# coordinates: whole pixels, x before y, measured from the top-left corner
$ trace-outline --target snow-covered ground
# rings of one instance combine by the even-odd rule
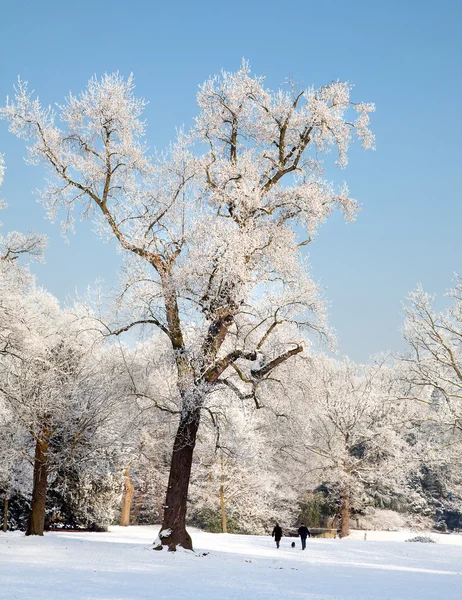
[[[152,551],[152,542],[159,531],[156,527],[113,528],[107,533],[48,533],[42,538],[27,538],[19,532],[0,534],[0,599],[11,600],[197,600],[252,600],[277,598],[283,600],[462,600],[462,535],[432,535],[437,544],[404,543],[416,533],[369,532],[365,542],[363,532],[354,532],[350,538],[342,540],[308,540],[306,551],[302,552],[297,538],[295,550],[289,546],[293,539],[283,538],[281,547],[278,551],[270,537],[241,536],[191,531],[196,552],[179,551],[174,553]]]

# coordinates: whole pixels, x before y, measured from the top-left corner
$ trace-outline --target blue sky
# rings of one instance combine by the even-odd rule
[[[19,74],[38,92],[43,103],[60,102],[69,91],[79,92],[92,75],[118,70],[123,74],[135,73],[138,94],[149,100],[147,111],[149,145],[161,148],[174,136],[176,126],[189,125],[196,112],[195,96],[199,82],[222,69],[237,70],[243,56],[250,60],[254,73],[266,75],[269,86],[277,87],[288,75],[306,85],[320,85],[338,78],[354,83],[354,100],[376,102],[377,110],[372,119],[378,150],[364,153],[357,144],[351,153],[350,166],[344,171],[328,169],[337,182],[347,181],[352,195],[364,206],[355,223],[345,225],[339,215],[323,226],[315,243],[309,246],[313,277],[323,285],[330,304],[330,324],[337,330],[341,352],[361,362],[381,350],[404,348],[398,331],[402,323],[402,300],[420,281],[429,292],[441,294],[450,286],[453,272],[462,272],[462,212],[461,183],[462,133],[461,2],[456,0],[318,1],[257,1],[222,3],[209,1],[181,2],[82,0],[74,3],[48,0],[3,3],[0,30],[0,98],[4,101]],[[62,300],[103,277],[108,283],[115,281],[118,263],[114,245],[101,243],[86,222],[80,225],[68,245],[63,242],[58,224],[49,224],[31,192],[42,185],[44,172],[23,164],[24,145],[8,133],[4,121],[0,125],[0,147],[8,168],[1,194],[10,206],[1,216],[6,229],[33,229],[49,234],[50,242],[45,265],[34,268],[40,283]]]

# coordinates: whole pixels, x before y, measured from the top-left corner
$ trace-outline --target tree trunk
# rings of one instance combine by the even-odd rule
[[[200,418],[200,408],[189,411],[184,411],[180,421],[173,448],[168,485],[167,489],[162,526],[159,536],[160,543],[154,547],[159,550],[166,545],[170,551],[174,551],[179,544],[186,549],[193,550],[192,541],[185,524],[188,492],[193,455]]]
[[[34,477],[32,498],[32,502],[27,525],[26,536],[33,535],[43,536],[45,517],[46,498],[48,479],[48,447],[49,441],[47,437],[41,437],[36,442],[34,466]]]
[[[125,491],[123,501],[120,523],[120,526],[130,526],[130,517],[131,507],[133,499],[134,493],[134,487],[130,479],[129,471],[125,471]]]
[[[222,525],[222,531],[223,533],[227,533],[227,523],[226,508],[226,504],[224,496],[224,487],[222,484],[220,487],[220,505],[221,509]]]
[[[349,525],[350,513],[350,495],[349,490],[344,490],[342,494],[341,503],[341,525],[340,536],[341,538],[349,536],[350,531]]]
[[[5,496],[3,510],[3,532],[6,532],[8,527],[8,498],[6,494]]]

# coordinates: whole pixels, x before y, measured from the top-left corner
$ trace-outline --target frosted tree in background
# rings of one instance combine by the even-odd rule
[[[18,491],[30,494],[32,480],[28,460],[28,452],[29,446],[26,434],[23,427],[16,421],[14,413],[4,401],[0,394],[0,491],[3,502],[3,510],[1,511],[3,516],[1,529],[6,532],[8,528],[9,506],[10,500]]]
[[[385,365],[358,366],[346,360],[338,362],[321,355],[312,359],[307,367],[307,395],[309,399],[305,406],[300,406],[298,418],[301,424],[300,435],[308,452],[316,458],[308,464],[319,471],[319,481],[338,489],[341,521],[341,538],[349,534],[350,507],[354,499],[358,505],[366,490],[395,489],[404,489],[407,470],[410,465],[410,457],[404,453],[408,447],[405,438],[411,418],[409,405],[398,400],[399,394],[396,381],[396,372]]]
[[[25,234],[13,231],[5,235],[0,232],[0,363],[17,356],[21,349],[21,337],[17,329],[13,324],[17,319],[23,297],[34,280],[27,269],[26,260],[42,260],[47,241],[45,236],[32,233]],[[1,433],[0,456],[0,485],[4,490],[3,531],[7,530],[9,496],[15,486],[14,479],[21,479],[24,473],[25,438],[24,433],[16,420],[14,412],[6,405],[0,393],[0,427]],[[5,170],[3,158],[0,154],[0,187],[3,182]],[[0,197],[0,211],[8,206]]]
[[[322,156],[335,148],[339,166],[344,168],[353,134],[369,149],[374,144],[368,121],[374,105],[353,103],[350,98],[351,85],[337,81],[317,89],[298,90],[293,84],[275,92],[266,87],[263,78],[252,76],[246,63],[235,73],[226,72],[203,83],[198,94],[199,114],[190,133],[181,135],[166,152],[149,155],[144,139],[145,125],[141,118],[145,102],[134,95],[132,78],[125,80],[117,74],[91,79],[86,90],[77,96],[70,95],[59,109],[59,119],[51,108],[45,108],[28,93],[25,83],[18,83],[16,97],[1,110],[1,116],[10,121],[10,130],[27,143],[30,163],[46,163],[51,180],[41,196],[51,218],[64,209],[64,229],[72,228],[73,212],[79,207],[83,215],[93,218],[102,237],[115,237],[126,254],[125,302],[129,309],[126,320],[113,331],[119,333],[138,324],[151,324],[163,332],[169,342],[176,373],[175,400],[178,406],[178,427],[173,450],[160,539],[163,545],[193,547],[185,527],[186,505],[191,466],[202,409],[210,392],[244,397],[260,407],[264,383],[280,365],[303,350],[303,332],[326,334],[324,305],[310,277],[300,249],[337,207],[342,210],[347,220],[353,220],[358,208],[344,184],[338,189],[323,177]],[[286,324],[292,325],[291,334],[272,343],[273,334]],[[239,376],[240,387],[230,380],[229,373]]]
[[[8,317],[9,340],[14,340],[0,358],[0,399],[8,408],[27,434],[34,449],[32,501],[26,535],[43,535],[47,489],[50,477],[63,464],[75,462],[79,450],[83,447],[84,460],[89,461],[102,427],[111,420],[116,421],[118,416],[117,406],[127,395],[128,388],[123,386],[124,362],[111,360],[111,354],[103,352],[96,346],[101,333],[86,328],[87,323],[71,310],[61,310],[56,299],[47,293],[32,287],[16,304]],[[107,434],[100,442],[109,447]],[[120,446],[123,440],[120,434],[116,440]]]
[[[47,241],[46,236],[31,233],[25,234],[13,231],[3,235],[0,231],[0,357],[16,353],[16,343],[20,343],[16,336],[16,332],[10,325],[15,321],[18,308],[21,304],[23,296],[27,291],[33,280],[27,268],[26,260],[42,260]],[[2,184],[5,170],[3,158],[0,154],[0,185]],[[5,209],[8,205],[0,199],[0,210]]]
[[[408,296],[409,303],[406,309],[406,319],[403,334],[409,345],[410,352],[402,358],[407,367],[406,378],[410,386],[408,396],[432,406],[435,419],[445,423],[447,427],[462,432],[462,280],[456,276],[455,286],[448,293],[450,304],[446,311],[436,311],[433,306],[434,297],[426,293],[420,286]]]
[[[203,510],[219,517],[222,532],[227,534],[229,517],[231,517],[231,532],[262,533],[267,532],[270,521],[279,521],[289,524],[297,508],[294,486],[289,484],[277,469],[275,458],[278,448],[273,442],[274,431],[277,427],[277,419],[271,411],[253,412],[239,402],[224,406],[220,415],[215,411],[215,418],[219,420],[218,431],[216,426],[207,427],[208,419],[201,430],[193,468],[191,495],[195,510],[199,513]]]
[[[408,303],[406,307],[406,317],[403,335],[409,346],[409,352],[401,357],[404,369],[401,377],[406,384],[405,399],[412,401],[419,407],[420,418],[417,423],[416,436],[417,443],[420,447],[421,463],[421,474],[436,481],[441,503],[446,506],[459,508],[462,495],[460,472],[460,449],[462,441],[462,283],[460,276],[456,276],[453,288],[447,294],[447,309],[438,311],[433,305],[435,298],[423,290],[420,286],[408,296]],[[421,502],[428,513],[429,508],[424,497]]]

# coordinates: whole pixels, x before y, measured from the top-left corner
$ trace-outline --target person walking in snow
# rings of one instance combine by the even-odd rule
[[[306,541],[307,537],[311,537],[311,534],[309,530],[306,526],[305,523],[301,523],[301,525],[299,529],[298,530],[298,535],[300,536],[301,540],[302,550],[305,550],[306,546]]]
[[[279,548],[281,539],[282,537],[282,529],[277,522],[272,533],[272,537],[274,537],[276,543],[276,547]]]

